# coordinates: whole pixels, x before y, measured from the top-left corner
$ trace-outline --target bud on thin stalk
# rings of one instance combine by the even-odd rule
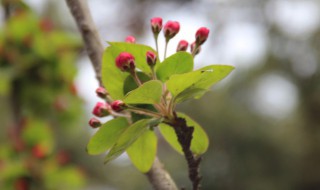
[[[193,42],[190,47],[191,47],[191,52],[193,57],[194,57],[200,52],[201,48],[201,46],[197,46],[199,45],[195,42]]]
[[[207,40],[209,33],[209,29],[205,27],[202,27],[198,29],[195,36],[196,40],[196,43],[199,47],[200,46]]]
[[[189,44],[188,43],[186,40],[181,40],[178,44],[176,52],[177,50],[177,52],[182,51],[186,51],[188,47]]]
[[[93,128],[97,128],[101,126],[101,124],[100,120],[99,120],[95,118],[91,118],[89,121],[89,125]]]
[[[109,115],[110,105],[108,103],[102,102],[97,102],[92,112],[95,116],[99,117],[103,117]]]
[[[105,88],[101,87],[98,87],[95,92],[96,92],[97,96],[104,99],[104,97],[105,99],[108,94]]]
[[[127,106],[126,105],[123,101],[119,100],[116,100],[112,102],[111,105],[112,110],[116,112],[120,112],[124,110],[124,108],[125,110]]]
[[[127,36],[125,40],[125,42],[130,43],[135,43],[136,40],[135,37],[131,36]]]
[[[162,18],[160,17],[155,17],[150,20],[151,24],[151,27],[155,41],[156,45],[156,51],[159,52],[158,49],[158,36],[160,32],[162,29]]]

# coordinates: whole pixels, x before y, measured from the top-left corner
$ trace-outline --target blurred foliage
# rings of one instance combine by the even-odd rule
[[[4,127],[3,133],[8,133],[0,147],[0,189],[7,190],[20,190],[33,189],[37,190],[56,189],[71,189],[78,190],[86,185],[86,178],[79,165],[71,162],[70,153],[61,147],[62,142],[56,142],[56,136],[59,130],[64,130],[64,137],[70,136],[69,130],[79,127],[81,120],[78,116],[82,114],[81,107],[82,102],[78,97],[73,81],[76,73],[75,62],[81,44],[78,38],[54,28],[50,20],[46,19],[40,19],[28,9],[24,7],[18,7],[13,10],[0,32],[0,97],[10,101],[7,107],[2,107],[11,113],[12,121]]]

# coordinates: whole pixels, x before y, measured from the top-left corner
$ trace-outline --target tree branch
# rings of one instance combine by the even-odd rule
[[[87,5],[84,0],[66,0],[68,6],[70,11],[74,18],[80,31],[85,44],[85,46],[93,66],[95,71],[96,77],[99,82],[100,86],[103,86],[101,76],[101,64],[103,51],[103,47],[100,41],[100,39]],[[176,190],[178,189],[175,183],[172,179],[168,172],[164,169],[157,157],[149,172],[146,173],[147,178],[148,176],[149,181],[153,186],[155,190]]]
[[[88,7],[86,1],[82,0],[66,0],[68,6],[70,10],[70,11],[74,18],[83,38],[85,47],[92,64],[94,68],[97,80],[99,81],[99,85],[103,87],[101,76],[101,65],[103,50],[104,49],[99,37],[99,35],[95,26]]]
[[[193,190],[199,190],[200,188],[201,177],[199,173],[199,168],[201,160],[201,157],[195,157],[195,156],[190,149],[191,143],[193,137],[194,127],[187,126],[186,120],[184,118],[180,118],[175,114],[174,113],[174,118],[171,122],[167,123],[173,127],[178,138],[178,140],[181,146],[184,153],[185,158],[187,162],[189,170],[189,178],[191,181],[193,186]]]

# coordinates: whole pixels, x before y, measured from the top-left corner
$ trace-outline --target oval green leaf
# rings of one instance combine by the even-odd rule
[[[181,74],[189,72],[193,70],[193,58],[191,54],[186,52],[177,52],[163,61],[163,62],[156,66],[156,73],[159,80],[163,81],[163,82],[168,80],[170,77],[171,76],[175,74]]]
[[[137,169],[143,173],[145,173],[149,171],[154,161],[156,155],[157,147],[157,138],[154,132],[150,130],[148,130],[138,138],[126,151],[130,159]]]
[[[130,126],[120,135],[115,144],[114,144],[109,152],[105,158],[105,163],[106,163],[118,157],[119,156],[147,130],[148,130],[149,123],[151,122],[151,119],[143,119],[136,122]]]
[[[120,71],[115,65],[115,60],[118,55],[122,52],[128,52],[132,54],[135,58],[136,67],[145,73],[150,74],[151,72],[150,68],[146,62],[146,52],[151,51],[156,52],[151,47],[139,44],[134,44],[123,42],[108,42],[111,46],[107,47],[103,55],[102,66],[102,80],[105,87],[110,94],[113,99],[122,99],[125,95],[123,91],[124,83],[125,79],[129,76],[129,73]]]
[[[126,104],[152,104],[159,103],[161,99],[162,93],[162,84],[161,82],[156,80],[152,80],[145,83],[136,89],[129,92],[123,100]]]
[[[190,148],[193,153],[197,155],[200,155],[206,152],[208,148],[209,144],[209,139],[206,133],[202,127],[188,116],[182,113],[178,113],[178,116],[183,118],[186,119],[187,125],[190,127],[194,127],[193,137]],[[166,141],[178,152],[182,154],[182,150],[181,146],[178,141],[174,129],[170,126],[166,124],[160,123],[159,128],[160,132]]]
[[[121,117],[119,117],[111,120],[101,126],[97,132],[93,135],[89,142],[87,146],[87,150],[88,154],[93,155],[95,155],[100,154],[105,152],[113,146],[119,137],[122,133],[129,125],[126,119]]]

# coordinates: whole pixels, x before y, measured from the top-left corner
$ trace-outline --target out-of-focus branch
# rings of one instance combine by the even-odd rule
[[[149,180],[152,184],[155,190],[178,190],[178,189],[175,183],[172,179],[171,177],[163,167],[162,163],[156,158],[151,169],[146,174]]]
[[[97,80],[99,81],[100,86],[102,86],[101,73],[101,62],[103,51],[103,47],[100,40],[97,30],[94,24],[86,2],[83,0],[66,0],[68,6],[73,16],[82,35],[85,45],[87,51],[95,70]],[[153,186],[155,190],[178,190],[178,189],[175,183],[172,179],[168,172],[164,169],[160,161],[156,158],[149,172],[146,173],[146,175]]]
[[[85,47],[89,57],[93,65],[95,71],[96,77],[99,82],[99,85],[102,86],[101,71],[101,65],[103,50],[103,46],[100,40],[99,35],[95,26],[92,18],[87,4],[86,1],[82,0],[66,0],[68,6],[70,10],[70,11],[74,18],[83,38]]]

